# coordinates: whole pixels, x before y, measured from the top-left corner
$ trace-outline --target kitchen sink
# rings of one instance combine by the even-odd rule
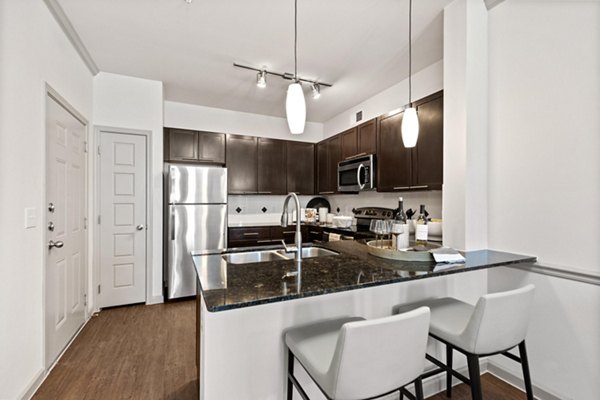
[[[223,259],[229,263],[236,264],[241,264],[263,262],[271,261],[282,260],[288,259],[288,257],[281,255],[278,251],[271,250],[267,251],[256,251],[248,252],[232,253],[223,255]]]
[[[294,259],[294,253],[286,253],[285,250],[263,250],[261,251],[257,251],[233,253],[223,255],[223,259],[227,262],[233,264],[239,264],[256,263],[281,260],[290,260]],[[339,253],[326,249],[317,247],[306,247],[302,249],[302,258],[308,258],[339,255]]]
[[[338,255],[338,253],[330,250],[318,247],[307,247],[302,249],[302,258],[311,258],[316,257],[329,256]],[[278,252],[283,255],[289,258],[294,259],[294,253],[286,253],[285,250],[279,250]]]

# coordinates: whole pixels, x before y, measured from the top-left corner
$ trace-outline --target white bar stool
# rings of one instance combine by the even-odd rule
[[[431,311],[431,315],[429,335],[446,345],[446,364],[427,354],[426,358],[440,368],[421,375],[423,379],[446,371],[446,396],[451,397],[452,375],[471,386],[472,400],[482,400],[479,363],[479,357],[501,354],[522,364],[523,376],[528,400],[534,400],[525,345],[525,338],[534,292],[534,285],[528,285],[519,289],[498,293],[488,294],[481,297],[475,306],[463,302],[454,298],[440,298],[394,307],[394,313],[402,313],[417,307],[428,306]],[[452,369],[452,354],[453,348],[466,355],[469,373],[469,378]],[[518,346],[520,357],[512,354],[507,351]]]
[[[423,396],[420,376],[423,372],[430,315],[430,311],[424,306],[406,313],[372,320],[355,317],[332,319],[291,329],[285,333],[285,342],[288,348],[288,374],[287,399],[292,400],[294,386],[304,400],[308,400],[308,396],[293,374],[294,358],[296,358],[328,400],[354,400],[373,399],[400,390],[406,385],[415,382],[416,399],[422,400]]]

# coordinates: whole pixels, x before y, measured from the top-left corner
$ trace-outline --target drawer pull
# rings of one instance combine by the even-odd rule
[[[246,232],[242,234],[244,235],[242,236],[257,236],[260,234],[256,232]]]
[[[410,186],[403,186],[399,187],[393,187],[393,190],[407,190],[411,188]]]
[[[334,192],[332,191],[326,191],[322,192],[319,192],[319,194],[334,194]]]
[[[420,185],[416,186],[410,186],[410,189],[424,189],[428,188],[428,185]]]
[[[283,234],[293,234],[297,231],[283,231]]]

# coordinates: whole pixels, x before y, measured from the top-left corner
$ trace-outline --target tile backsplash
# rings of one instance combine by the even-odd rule
[[[403,197],[405,209],[418,210],[420,204],[425,204],[431,218],[441,218],[442,212],[442,191],[425,191],[423,192],[386,193],[370,192],[362,192],[358,194],[346,195],[335,195],[325,196],[332,206],[332,212],[336,212],[337,208],[341,209],[339,214],[352,216],[352,208],[374,206],[397,209],[399,195]],[[273,214],[281,215],[285,196],[266,195],[230,195],[228,199],[228,214],[240,216],[254,216],[258,218],[262,215],[266,217]],[[299,196],[302,208],[306,207],[307,203],[315,196]]]

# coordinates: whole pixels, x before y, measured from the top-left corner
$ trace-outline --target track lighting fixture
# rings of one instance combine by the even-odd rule
[[[311,86],[312,94],[312,98],[316,100],[316,99],[320,98],[320,85],[317,83],[313,83]]]
[[[257,73],[257,81],[256,83],[257,87],[261,88],[265,88],[266,86],[266,71],[264,70],[262,70]]]

